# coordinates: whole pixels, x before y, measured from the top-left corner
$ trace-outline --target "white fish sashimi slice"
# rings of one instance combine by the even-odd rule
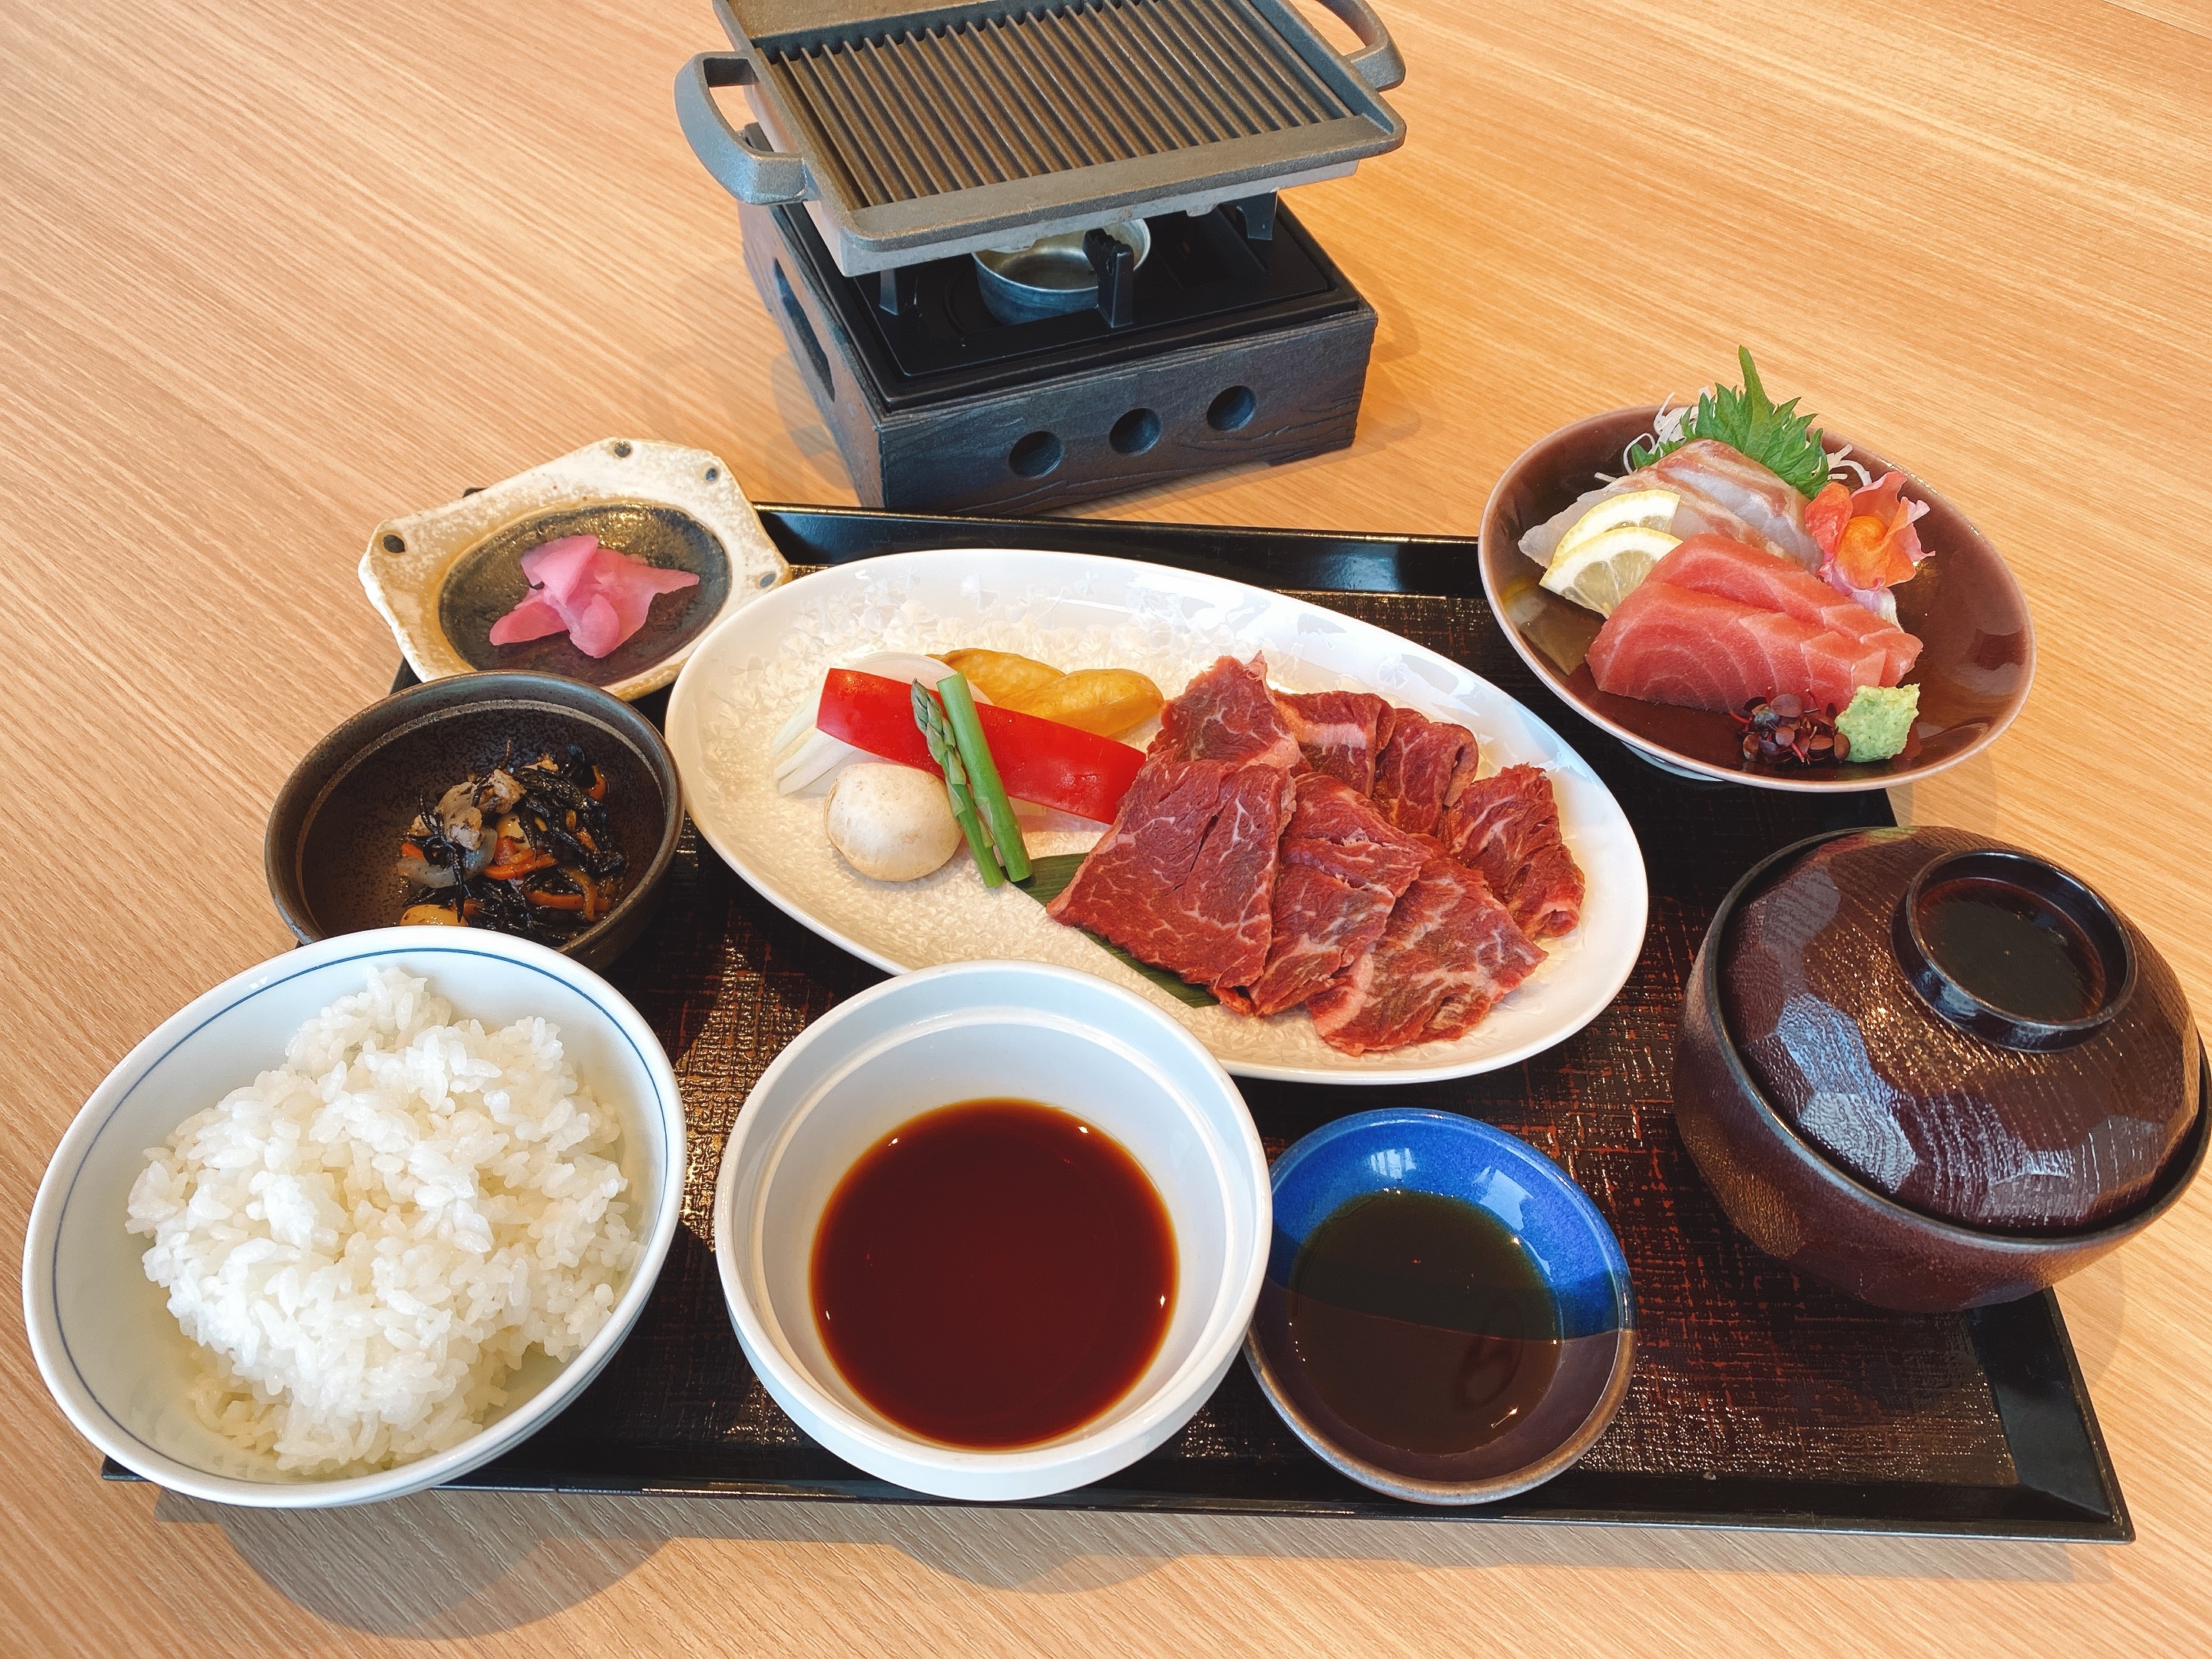
[[[1819,568],[1820,550],[1803,525],[1805,498],[1778,475],[1724,443],[1701,438],[1684,445],[1643,470],[1655,484],[1684,493],[1686,507],[1695,501],[1705,519],[1731,521],[1741,529],[1732,532],[1713,523],[1711,530],[1790,558],[1809,570]]]
[[[1559,544],[1585,514],[1601,501],[1630,490],[1662,489],[1682,498],[1669,531],[1680,538],[1714,533],[1782,556],[1809,570],[1818,570],[1822,555],[1803,524],[1804,498],[1778,476],[1723,443],[1703,439],[1692,441],[1651,464],[1583,494],[1561,512],[1525,532],[1519,544],[1524,555],[1547,568]]]

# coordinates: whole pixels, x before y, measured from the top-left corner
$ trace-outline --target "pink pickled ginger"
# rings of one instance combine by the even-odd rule
[[[494,646],[523,642],[566,631],[576,649],[594,659],[605,658],[642,628],[654,597],[696,586],[700,579],[693,573],[660,568],[601,544],[594,535],[560,538],[523,554],[519,562],[532,589],[520,603],[491,626],[489,637]]]

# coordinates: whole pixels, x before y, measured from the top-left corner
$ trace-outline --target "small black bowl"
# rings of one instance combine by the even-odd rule
[[[512,757],[520,761],[576,744],[607,778],[608,807],[616,843],[629,858],[624,890],[611,913],[560,948],[594,970],[603,969],[634,943],[659,908],[684,818],[676,764],[658,731],[627,703],[592,687],[550,675],[489,672],[441,678],[393,695],[352,716],[316,745],[288,778],[270,812],[264,845],[267,878],[277,912],[301,942],[397,924],[412,887],[397,869],[399,844],[419,809],[464,779]]]

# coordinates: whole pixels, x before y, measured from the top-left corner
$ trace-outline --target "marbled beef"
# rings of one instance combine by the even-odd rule
[[[1123,799],[1113,824],[1047,912],[1058,921],[1090,929],[1151,963],[1221,994],[1252,984],[1267,961],[1278,842],[1293,807],[1290,775],[1281,766],[1155,757],[1146,763]]]
[[[1552,781],[1543,769],[1526,764],[1506,768],[1490,778],[1462,782],[1443,815],[1439,836],[1451,854],[1483,872],[1491,888],[1531,939],[1568,933],[1578,922],[1584,887],[1583,875],[1564,843]]]
[[[1397,903],[1376,944],[1307,1002],[1317,1034],[1339,1051],[1358,1054],[1457,1037],[1480,1022],[1498,1000],[1528,977],[1544,957],[1490,892],[1481,874],[1435,849]]]
[[[1371,794],[1377,807],[1395,827],[1422,835],[1435,835],[1456,779],[1474,775],[1479,749],[1474,735],[1463,726],[1431,720],[1411,708],[1396,709],[1387,741],[1380,751]]]
[[[1304,694],[1277,693],[1275,701],[1307,764],[1365,794],[1373,793],[1377,758],[1389,740],[1397,711],[1378,695],[1355,691],[1332,691]]]
[[[1146,753],[1188,760],[1215,760],[1263,763],[1295,770],[1304,764],[1299,748],[1265,681],[1265,658],[1256,653],[1249,663],[1224,655],[1161,710],[1161,729]]]
[[[1296,807],[1283,836],[1273,901],[1273,937],[1265,969],[1241,1000],[1224,999],[1242,1011],[1267,1016],[1296,1006],[1366,951],[1382,933],[1397,900],[1419,872],[1427,854],[1417,839],[1391,829],[1364,796],[1341,781],[1309,771],[1296,779]]]

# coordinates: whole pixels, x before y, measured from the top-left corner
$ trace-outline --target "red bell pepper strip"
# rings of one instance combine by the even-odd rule
[[[1143,760],[1143,752],[1131,746],[1037,717],[992,706],[980,706],[976,713],[1007,795],[1101,823],[1109,823]],[[857,671],[833,668],[826,678],[815,722],[818,730],[883,758],[941,775],[915,721],[908,684]]]

